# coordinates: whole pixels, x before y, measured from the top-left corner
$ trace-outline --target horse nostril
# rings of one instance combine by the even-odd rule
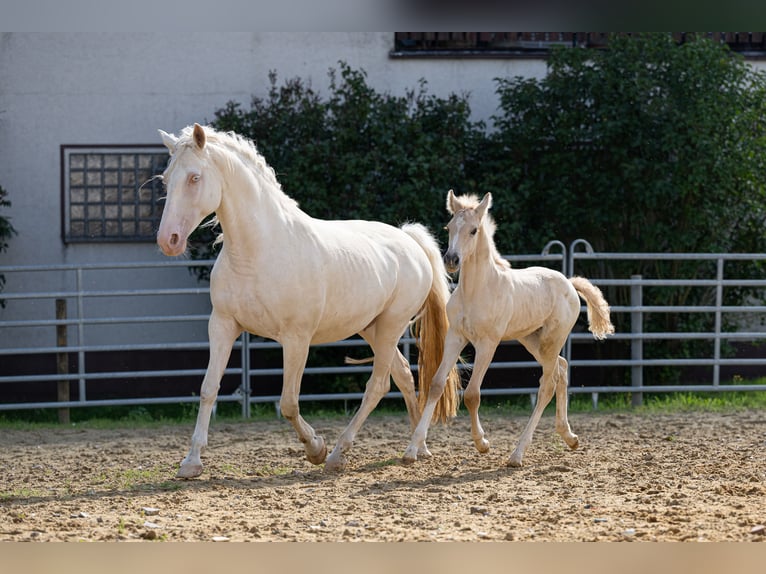
[[[169,240],[169,244],[174,247],[179,243],[180,239],[179,235],[177,233],[173,233],[170,237]]]
[[[450,253],[445,253],[443,260],[448,269],[454,269],[458,267],[459,262],[459,258],[456,254]]]

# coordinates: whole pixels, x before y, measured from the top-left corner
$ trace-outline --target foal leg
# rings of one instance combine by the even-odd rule
[[[481,453],[485,453],[489,451],[490,446],[480,421],[478,412],[481,400],[480,391],[484,376],[491,362],[499,341],[484,340],[474,344],[475,352],[475,358],[473,370],[468,385],[465,390],[463,399],[471,418],[471,435],[477,450]]]
[[[571,450],[577,449],[579,445],[579,439],[572,431],[568,421],[568,388],[567,361],[559,355],[558,360],[558,379],[556,385],[556,430]]]
[[[305,449],[307,459],[314,464],[321,464],[327,456],[327,449],[323,437],[316,435],[315,431],[301,416],[299,410],[299,396],[301,380],[309,350],[309,341],[294,340],[296,341],[282,341],[284,370],[283,381],[283,387],[280,400],[280,408],[283,416],[290,421]]]
[[[420,457],[427,458],[432,455],[427,448],[426,443],[427,434],[437,402],[445,390],[448,374],[457,361],[460,353],[467,343],[466,339],[452,330],[448,330],[446,337],[442,360],[432,380],[427,401],[417,426],[414,431],[409,444],[403,456],[403,462],[408,464],[416,461]]]
[[[234,341],[242,331],[239,325],[232,318],[224,318],[213,309],[208,324],[208,332],[210,344],[210,354],[208,367],[201,388],[199,410],[189,452],[182,462],[176,476],[180,478],[192,478],[200,475],[204,469],[201,460],[201,452],[207,446],[210,417],[215,403],[220,385],[220,381],[229,358]]]
[[[542,364],[543,371],[538,392],[536,406],[521,436],[517,446],[511,455],[508,465],[514,467],[521,467],[524,454],[532,440],[532,436],[538,424],[544,410],[553,396],[556,389],[559,365],[558,359],[558,355],[547,359],[538,355],[538,353],[533,352],[534,357]],[[525,345],[531,351],[530,347]]]

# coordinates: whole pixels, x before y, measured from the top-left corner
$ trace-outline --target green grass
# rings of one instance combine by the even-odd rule
[[[600,393],[598,397],[598,412],[632,411],[643,412],[713,411],[731,409],[766,409],[766,377],[747,382],[754,385],[763,385],[764,391],[722,391],[693,393],[683,391],[668,393],[643,392],[643,406],[632,407],[630,393]],[[197,404],[183,404],[112,407],[87,407],[70,409],[71,421],[70,426],[82,428],[105,429],[138,426],[146,427],[181,424],[194,424],[197,412]],[[59,427],[57,411],[53,409],[39,409],[0,412],[0,429],[22,429]],[[358,407],[359,401],[318,401],[300,404],[303,416],[312,419],[348,419]],[[482,412],[497,412],[501,414],[527,414],[532,411],[529,394],[498,397],[483,397]],[[247,421],[241,417],[241,405],[234,403],[219,403],[215,421],[233,423]],[[405,411],[403,401],[396,399],[384,399],[370,416],[403,415]],[[590,393],[577,393],[570,396],[569,412],[590,412],[594,410]],[[252,404],[250,420],[275,420],[276,412],[273,403]],[[555,400],[546,408],[546,415],[555,409]],[[743,380],[736,378],[732,383],[742,384]],[[465,414],[465,406],[461,404],[461,412]],[[725,389],[727,383],[722,383],[721,388]]]

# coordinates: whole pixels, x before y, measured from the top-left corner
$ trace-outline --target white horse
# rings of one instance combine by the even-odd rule
[[[448,225],[449,243],[444,259],[450,273],[460,269],[458,284],[447,304],[449,323],[442,362],[431,384],[428,398],[419,422],[403,458],[405,462],[414,462],[420,456],[429,456],[425,442],[434,407],[447,381],[447,376],[468,341],[476,348],[474,368],[463,397],[471,418],[471,434],[476,447],[482,453],[488,451],[489,445],[478,417],[481,383],[498,345],[502,340],[517,339],[541,365],[543,370],[535,409],[509,461],[509,466],[521,466],[523,457],[544,409],[556,392],[556,430],[571,449],[578,448],[578,437],[572,433],[567,417],[567,362],[559,354],[580,313],[579,295],[586,301],[590,332],[599,340],[614,332],[609,307],[598,288],[582,277],[568,278],[556,271],[540,267],[515,270],[497,252],[493,239],[495,224],[488,212],[492,199],[488,192],[480,203],[475,196],[456,197],[450,189],[447,198],[447,209],[453,216]]]
[[[397,348],[398,340],[414,317],[419,325],[419,367],[422,401],[441,357],[447,325],[445,306],[449,295],[448,277],[435,240],[422,225],[411,224],[398,228],[372,221],[323,221],[308,216],[282,190],[273,172],[251,142],[233,133],[223,133],[196,124],[183,130],[179,138],[159,130],[172,158],[162,177],[167,189],[167,198],[156,241],[165,255],[176,256],[185,252],[188,236],[206,216],[214,212],[223,229],[223,246],[212,271],[210,284],[213,309],[209,320],[210,360],[201,388],[199,411],[189,453],[182,462],[177,476],[192,477],[202,474],[201,450],[207,445],[210,416],[234,340],[245,331],[278,341],[283,347],[284,375],[280,406],[282,414],[294,426],[309,461],[318,465],[327,459],[325,470],[340,470],[346,465],[346,454],[365,419],[390,388],[390,375],[403,393],[413,428],[420,412],[408,361]],[[301,380],[310,345],[344,339],[358,333],[368,342],[374,354],[373,369],[360,407],[328,457],[324,439],[300,416],[298,399]],[[459,376],[455,370],[436,417],[454,416],[457,407]]]

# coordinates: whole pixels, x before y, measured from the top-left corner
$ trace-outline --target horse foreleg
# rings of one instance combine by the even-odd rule
[[[222,376],[229,358],[234,340],[241,334],[241,329],[234,319],[221,317],[214,310],[209,320],[208,327],[208,332],[210,344],[210,353],[209,362],[201,388],[199,410],[189,452],[182,462],[176,476],[182,478],[190,478],[198,476],[203,472],[203,466],[201,460],[201,452],[207,446],[210,417],[216,400]]]
[[[327,449],[323,437],[316,435],[315,431],[301,416],[299,410],[299,395],[302,376],[309,351],[309,341],[283,341],[283,385],[280,402],[281,413],[291,423],[304,447],[307,459],[314,464],[321,464],[327,456]]]
[[[453,331],[448,331],[445,340],[444,352],[438,369],[432,380],[427,401],[422,413],[418,424],[414,431],[409,444],[402,458],[404,463],[413,463],[420,457],[427,458],[431,456],[426,444],[427,435],[436,405],[444,392],[449,373],[456,363],[460,353],[467,343],[466,339]]]
[[[477,450],[481,453],[486,453],[490,446],[479,418],[479,408],[481,400],[480,390],[483,379],[491,362],[498,344],[497,341],[485,340],[474,344],[475,352],[475,358],[473,370],[467,387],[464,393],[464,402],[471,418],[471,435]]]

